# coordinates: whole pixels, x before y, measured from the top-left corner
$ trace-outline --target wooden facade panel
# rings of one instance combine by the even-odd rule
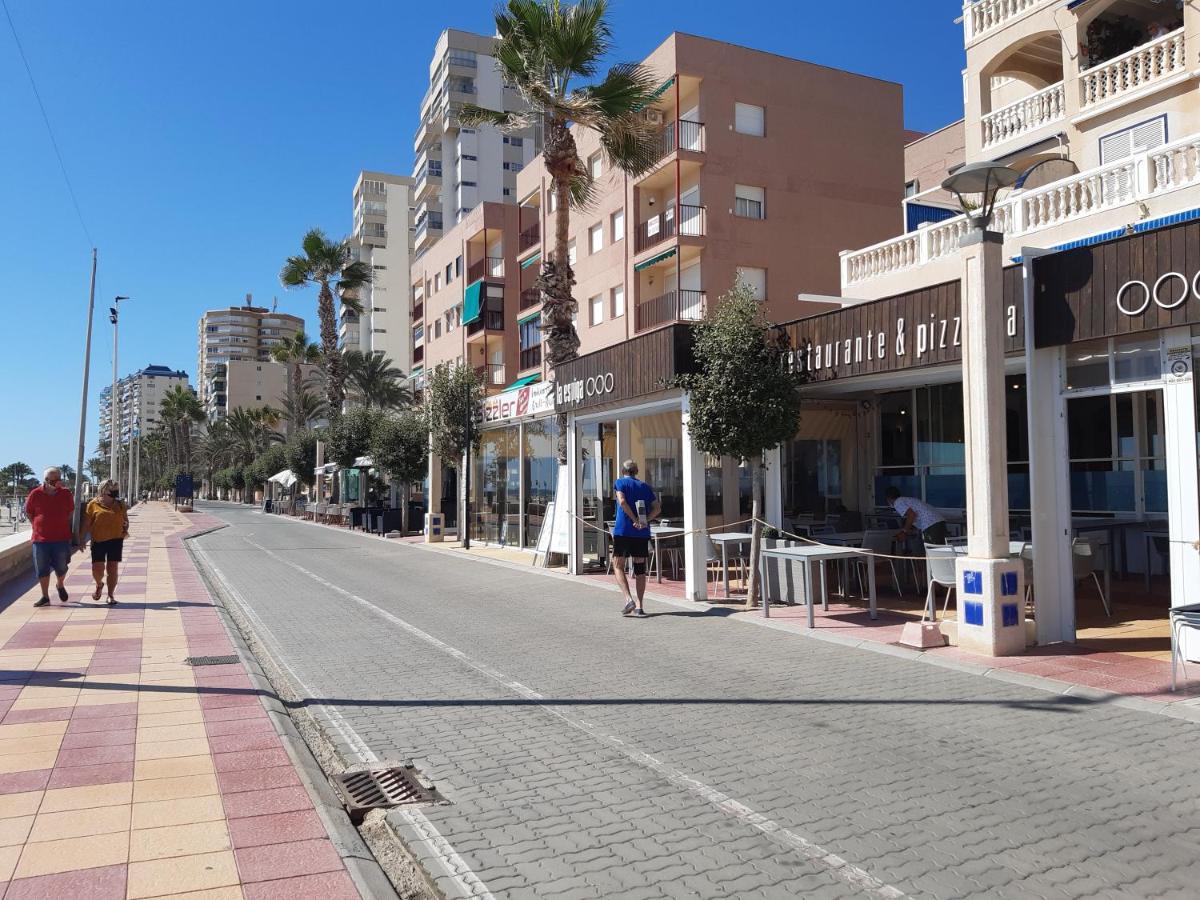
[[[674,376],[692,370],[691,327],[684,325],[675,325],[645,334],[630,340],[578,358],[555,369],[555,406],[561,411],[577,412],[618,402],[632,400],[666,390]]]

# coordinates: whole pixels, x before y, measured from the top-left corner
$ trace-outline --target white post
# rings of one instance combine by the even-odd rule
[[[766,470],[764,474],[764,519],[778,528],[783,527],[782,451],[781,446],[767,451],[764,455],[764,463]]]
[[[583,575],[582,544],[583,523],[576,517],[580,514],[579,499],[582,488],[582,471],[578,429],[575,424],[573,415],[567,417],[567,444],[568,454],[567,465],[568,475],[566,482],[569,487],[567,498],[557,497],[557,502],[565,505],[566,513],[569,517],[568,540],[568,570],[574,575]],[[596,460],[597,480],[599,477],[599,460]]]
[[[1161,338],[1164,420],[1166,424],[1166,449],[1171,597],[1172,608],[1195,602],[1195,587],[1200,581],[1200,551],[1197,544],[1200,539],[1199,490],[1196,461],[1196,430],[1194,374],[1191,369],[1191,337],[1189,328],[1179,328],[1163,332]],[[1183,647],[1185,659],[1200,661],[1200,642],[1194,633],[1185,629]],[[1188,365],[1177,365],[1184,360]]]
[[[964,269],[962,284],[963,330],[963,404],[965,428],[966,488],[968,536],[967,556],[956,559],[958,604],[961,611],[958,624],[958,644],[966,650],[987,655],[1013,655],[1024,651],[1022,564],[1009,558],[1006,423],[1004,385],[1005,314],[1002,283],[1003,237],[997,233],[975,228],[959,240]]]
[[[701,530],[706,527],[705,500],[705,456],[693,443],[689,427],[690,415],[690,398],[684,394],[681,411],[682,421],[682,476],[684,492],[684,530],[689,533],[684,537],[685,596],[689,601],[707,601],[707,574],[708,542],[707,534]]]

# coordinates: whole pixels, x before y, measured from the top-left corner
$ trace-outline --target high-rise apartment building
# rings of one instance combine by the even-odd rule
[[[371,267],[373,279],[371,284],[358,293],[363,313],[354,313],[342,304],[339,311],[339,339],[343,350],[380,351],[405,373],[411,368],[411,341],[409,337],[410,299],[408,280],[413,235],[411,227],[412,178],[363,170],[356,181],[353,193],[353,226],[351,245],[358,258]]]
[[[166,366],[150,365],[117,381],[117,405],[119,442],[124,443],[154,428],[161,421],[161,402],[168,392],[177,386],[190,387],[188,374],[182,370],[173,370]],[[112,439],[112,385],[107,385],[100,391],[99,428],[99,438],[103,443]]]
[[[475,129],[460,126],[458,114],[466,103],[496,110],[522,109],[524,101],[516,91],[505,86],[493,56],[494,38],[448,28],[439,36],[430,65],[429,88],[421,103],[420,118],[414,141],[414,253],[419,258],[465,215],[483,201],[516,202],[516,175],[538,152],[533,128],[521,135],[503,135],[494,129]]]
[[[198,322],[198,364],[199,398],[210,420],[223,418],[227,404],[227,364],[234,360],[270,361],[271,348],[281,340],[304,329],[304,320],[296,316],[252,305],[248,294],[246,305],[207,311]]]

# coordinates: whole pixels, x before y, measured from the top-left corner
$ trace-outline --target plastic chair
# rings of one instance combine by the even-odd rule
[[[683,557],[682,536],[660,539],[660,553],[670,565],[673,580],[678,580],[680,571],[683,567]],[[664,527],[672,527],[670,519],[661,519],[658,524]]]
[[[1080,581],[1085,580],[1089,577],[1093,580],[1100,595],[1106,613],[1110,618],[1112,614],[1109,601],[1105,594],[1094,567],[1095,553],[1094,549],[1088,541],[1077,538],[1072,541],[1072,561],[1073,579],[1076,584]]]
[[[1178,661],[1183,670],[1184,679],[1187,679],[1186,661],[1184,659],[1180,645],[1182,632],[1187,629],[1200,631],[1200,604],[1191,605],[1175,608],[1170,611],[1171,665],[1170,689],[1173,693],[1177,689],[1176,678],[1176,661]]]
[[[926,560],[929,582],[927,590],[925,608],[922,621],[928,616],[931,621],[936,621],[935,584],[947,588],[943,609],[943,616],[945,616],[951,595],[954,593],[956,585],[956,559],[959,554],[953,547],[942,545],[933,545],[925,544]]]

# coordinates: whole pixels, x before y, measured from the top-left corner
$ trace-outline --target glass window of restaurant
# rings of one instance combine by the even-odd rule
[[[536,547],[548,503],[553,500],[557,483],[556,430],[554,419],[542,419],[488,429],[482,432],[480,449],[472,459],[472,540],[515,547]]]
[[[528,421],[521,425],[523,446],[522,461],[525,497],[524,547],[536,547],[543,524],[548,504],[554,500],[558,474],[558,460],[556,455],[557,435],[556,421],[552,418]]]
[[[802,409],[798,435],[781,447],[783,505],[785,517],[808,516],[823,519],[857,507],[855,499],[848,495],[857,483],[857,403],[847,405]]]

